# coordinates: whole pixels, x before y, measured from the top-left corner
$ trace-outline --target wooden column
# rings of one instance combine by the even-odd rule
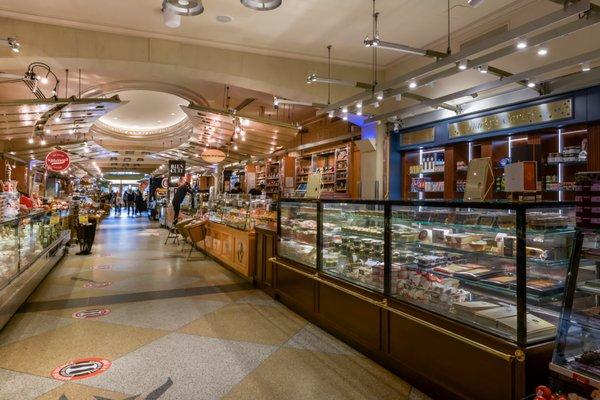
[[[600,123],[598,122],[593,124],[588,125],[588,171],[600,171]]]
[[[444,154],[444,199],[451,200],[455,198],[456,176],[456,167],[455,150],[454,146],[446,146]]]

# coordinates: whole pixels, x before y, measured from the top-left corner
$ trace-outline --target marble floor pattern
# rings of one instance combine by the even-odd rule
[[[236,399],[285,400],[338,399],[416,400],[428,398],[395,375],[305,320],[218,264],[197,254],[189,262],[176,244],[163,245],[166,232],[145,217],[131,218],[110,216],[99,226],[91,256],[68,255],[54,268],[0,333],[0,400],[33,399],[62,400],[138,399],[169,400]],[[111,362],[110,368],[100,374],[79,380],[64,381],[53,378],[52,371],[72,359],[100,358]],[[109,314],[89,319],[75,319],[72,314],[82,310],[105,310]]]

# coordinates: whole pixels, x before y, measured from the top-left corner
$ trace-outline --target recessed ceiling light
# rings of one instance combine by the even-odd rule
[[[527,46],[527,41],[524,39],[519,39],[517,42],[516,47],[519,49],[525,49]]]
[[[157,120],[157,123],[161,123],[163,121],[161,120]]]
[[[169,114],[172,116],[173,116],[177,115],[174,113]]]
[[[216,19],[217,21],[223,23],[228,23],[232,21],[233,19],[233,18],[227,15],[220,15],[216,17]]]
[[[411,81],[409,84],[409,88],[413,89],[417,87],[417,82],[415,81]]]
[[[588,62],[584,62],[581,64],[583,73],[591,70],[591,65],[589,61]]]
[[[540,56],[544,56],[548,54],[548,49],[545,47],[540,47],[537,52],[538,55]]]

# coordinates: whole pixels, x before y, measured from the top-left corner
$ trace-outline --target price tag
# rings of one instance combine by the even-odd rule
[[[56,225],[60,223],[60,219],[58,215],[56,214],[52,214],[50,218],[50,225]]]
[[[79,215],[79,224],[87,224],[88,222],[88,215]]]

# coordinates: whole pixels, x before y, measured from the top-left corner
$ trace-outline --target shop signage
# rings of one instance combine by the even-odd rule
[[[169,168],[169,173],[170,177],[181,177],[185,175],[186,162],[183,160],[169,160],[168,166]]]
[[[201,158],[205,161],[212,164],[217,164],[225,160],[226,156],[224,152],[220,150],[216,149],[207,149],[202,152]]]
[[[111,362],[105,359],[99,358],[88,358],[84,359],[79,359],[70,361],[57,367],[52,371],[51,375],[54,379],[66,381],[85,379],[103,373],[111,367]]]
[[[435,138],[435,134],[433,126],[432,128],[428,128],[416,131],[409,132],[401,134],[400,139],[400,144],[404,146],[405,145],[411,145],[432,142]]]
[[[65,152],[60,150],[54,150],[47,154],[45,161],[45,165],[47,170],[55,172],[60,172],[65,170],[69,168],[70,164],[70,159],[69,154]]]
[[[167,189],[168,189],[169,185],[169,180],[167,178],[163,178],[161,182],[161,184],[162,188]]]
[[[572,99],[566,99],[537,105],[506,112],[494,114],[482,117],[469,119],[454,123],[448,124],[449,138],[455,138],[495,131],[508,129],[572,118],[573,114]]]

